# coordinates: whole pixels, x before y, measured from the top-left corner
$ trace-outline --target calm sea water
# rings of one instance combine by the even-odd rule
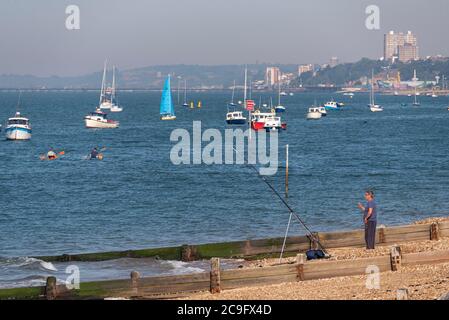
[[[137,92],[120,94],[120,100],[126,111],[110,116],[122,122],[120,129],[99,131],[84,129],[83,116],[94,109],[98,101],[97,93],[47,93],[25,92],[22,99],[22,112],[32,120],[33,136],[30,142],[11,142],[0,139],[0,267],[4,271],[18,264],[6,258],[170,246],[279,236],[284,234],[289,214],[279,201],[252,171],[245,166],[231,165],[207,165],[175,166],[170,162],[170,132],[177,127],[191,130],[193,120],[201,120],[204,128],[226,129],[224,119],[230,94],[208,93],[192,93],[188,99],[203,102],[203,108],[191,110],[177,107],[178,121],[161,123],[158,116],[160,93]],[[343,111],[332,112],[320,121],[305,121],[306,110],[316,99],[322,103],[331,99],[332,95],[314,94],[297,94],[282,101],[288,109],[284,117],[288,122],[288,131],[280,133],[280,160],[284,161],[284,144],[290,144],[290,203],[314,231],[322,231],[361,228],[361,218],[356,206],[363,198],[363,191],[371,186],[377,192],[380,222],[387,225],[407,223],[424,217],[447,215],[447,198],[449,187],[449,126],[448,97],[437,98],[421,97],[422,107],[411,107],[411,98],[379,96],[377,101],[385,107],[384,113],[370,113],[367,107],[368,95],[356,95],[353,100],[334,93],[334,98],[347,104]],[[15,112],[17,93],[0,93],[0,119],[2,123]],[[47,151],[49,147],[64,150],[67,154],[57,161],[39,161],[38,155]],[[103,162],[82,160],[93,146],[107,146]],[[284,171],[282,166],[277,175],[269,178],[279,190],[283,191]],[[294,224],[290,234],[304,234],[299,225]],[[7,271],[0,281],[13,278]],[[268,103],[269,95],[263,94],[264,101]],[[408,102],[410,106],[402,107],[400,102]]]

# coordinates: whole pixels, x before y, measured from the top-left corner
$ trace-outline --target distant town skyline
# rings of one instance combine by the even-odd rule
[[[207,65],[246,64],[261,62],[274,64],[312,64],[353,62],[363,57],[378,59],[384,55],[384,35],[390,31],[405,32],[412,30],[419,40],[419,55],[449,55],[449,42],[444,40],[449,23],[445,16],[449,9],[449,2],[445,0],[433,0],[426,2],[415,0],[390,1],[386,0],[350,0],[337,2],[332,0],[318,0],[308,3],[291,0],[270,1],[266,0],[251,1],[228,0],[224,1],[194,0],[183,2],[172,0],[95,0],[62,0],[58,1],[44,0],[33,2],[26,0],[5,0],[0,3],[0,41],[2,48],[0,63],[0,74],[30,74],[38,76],[77,76],[100,71],[105,57],[122,69],[128,69],[158,65],[194,64]],[[368,30],[365,26],[366,15],[365,10],[368,5],[377,5],[380,9],[380,30]],[[67,16],[65,12],[67,5],[77,5],[80,9],[80,30],[67,30],[65,26]]]

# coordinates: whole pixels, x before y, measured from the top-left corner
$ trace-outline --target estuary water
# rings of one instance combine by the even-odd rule
[[[30,118],[33,128],[33,136],[30,142],[13,142],[4,140],[4,131],[0,135],[0,286],[25,285],[22,279],[35,278],[60,266],[43,267],[40,261],[26,260],[34,256],[134,249],[262,238],[283,235],[289,218],[287,210],[253,171],[242,165],[172,165],[169,152],[175,143],[169,140],[173,129],[184,128],[191,132],[193,121],[202,121],[203,128],[225,129],[226,106],[231,94],[201,92],[189,93],[189,101],[202,102],[202,109],[188,109],[176,105],[177,121],[159,121],[159,92],[120,92],[119,100],[125,112],[109,115],[122,123],[117,130],[86,130],[82,118],[98,104],[98,94],[94,92],[23,92],[20,112]],[[389,225],[402,224],[426,217],[448,215],[447,199],[449,187],[449,126],[448,97],[433,98],[421,96],[422,107],[411,107],[412,97],[377,96],[377,101],[386,111],[372,114],[367,107],[369,96],[361,93],[351,99],[338,94],[299,94],[282,98],[287,111],[282,118],[288,122],[288,130],[280,133],[279,172],[268,178],[279,191],[284,190],[284,145],[290,145],[290,183],[289,202],[313,230],[322,231],[354,229],[363,226],[357,206],[367,188],[375,189],[379,210],[379,223]],[[328,116],[318,121],[305,120],[307,109],[316,100],[323,103],[333,98],[347,104],[341,111],[329,112]],[[3,91],[0,95],[0,120],[2,124],[15,113],[18,93]],[[183,268],[208,268],[200,265],[170,265],[154,261],[145,265],[145,275],[178,272]],[[105,278],[104,269],[111,267],[109,263],[83,265],[87,279]],[[105,159],[101,161],[85,161],[85,157],[93,146],[106,146]],[[39,161],[39,154],[47,152],[50,147],[65,151],[65,155],[56,161]],[[129,261],[116,261],[115,270],[133,270]],[[294,223],[289,234],[305,234],[299,225]],[[264,93],[261,98],[268,104],[271,95]],[[105,272],[112,277],[121,274]]]

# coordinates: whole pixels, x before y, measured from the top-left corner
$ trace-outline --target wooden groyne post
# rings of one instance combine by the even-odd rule
[[[131,281],[131,285],[133,294],[138,295],[138,289],[139,285],[140,273],[136,271],[132,271],[130,275]]]
[[[298,254],[296,264],[297,262],[297,281],[303,281],[305,280],[304,271],[304,266],[306,259],[306,258],[305,254]]]
[[[430,229],[430,239],[434,241],[436,241],[440,240],[440,235],[439,224],[436,222],[435,222],[431,224]]]
[[[390,248],[390,252],[391,270],[394,271],[398,271],[401,267],[402,261],[401,248],[398,246],[394,246]]]
[[[218,258],[212,258],[211,261],[210,282],[210,291],[212,294],[216,294],[221,292],[221,285],[220,264],[220,259]]]
[[[385,231],[385,227],[386,226],[382,225],[378,228],[378,243],[381,244],[385,243],[386,241]]]
[[[47,300],[55,300],[57,296],[57,282],[56,277],[52,276],[51,277],[47,277],[46,281],[45,292],[45,296]]]

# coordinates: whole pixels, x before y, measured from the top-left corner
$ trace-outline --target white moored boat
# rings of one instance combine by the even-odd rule
[[[370,104],[367,106],[369,107],[371,112],[380,112],[384,111],[383,107],[380,106],[375,103],[374,88],[374,70],[372,70],[372,78],[371,85],[370,100]]]
[[[237,104],[234,103],[235,84],[235,80],[234,82],[232,94],[232,98],[231,101],[228,105],[228,111],[226,115],[226,123],[229,125],[243,125],[247,123],[247,118],[243,115],[243,111],[237,111],[236,108]],[[245,83],[245,92],[246,90],[246,82]],[[233,108],[233,111],[230,110],[230,108]],[[245,76],[245,81],[246,81],[246,77]]]
[[[316,107],[312,107],[308,109],[307,117],[307,120],[316,120],[321,119],[322,115],[321,111],[320,113],[320,108]]]
[[[99,109],[98,109],[94,112],[92,112],[84,118],[86,128],[92,128],[107,129],[118,128],[119,126],[119,122],[117,121],[107,119],[107,114],[103,112]]]
[[[31,140],[32,129],[28,118],[21,116],[20,112],[16,112],[14,117],[8,119],[5,130],[6,140]]]
[[[324,106],[326,110],[340,110],[342,105],[339,103],[333,100],[328,102],[324,105]]]
[[[281,104],[281,98],[282,94],[281,89],[281,84],[279,81],[279,87],[278,100],[278,104],[275,108],[275,112],[278,113],[282,113],[286,111],[286,107]],[[286,95],[288,95],[285,92],[283,93]]]
[[[281,118],[273,115],[266,118],[265,119],[264,129],[268,132],[269,131],[276,131],[282,129],[283,129]]]
[[[229,125],[243,125],[247,123],[247,118],[243,116],[243,112],[241,111],[235,111],[233,112],[228,112],[226,116],[226,123]]]
[[[108,110],[112,109],[113,105],[110,101],[104,101],[100,104],[99,108],[103,110]]]
[[[384,111],[383,107],[382,107],[378,105],[370,105],[370,111],[373,112],[380,112]]]
[[[119,105],[116,92],[116,82],[115,71],[116,69],[114,65],[113,68],[113,77],[111,97],[111,101],[112,105],[110,109],[111,112],[122,112],[123,110],[123,108],[119,106]]]
[[[104,110],[104,109],[108,110],[112,108],[113,106],[112,98],[113,90],[112,88],[107,88],[106,85],[106,81],[107,63],[107,59],[104,63],[104,67],[102,80],[101,91],[100,97],[99,108]]]
[[[274,116],[276,114],[272,113],[263,113],[258,110],[257,110],[251,114],[251,126],[253,130],[260,130],[264,128],[266,123],[267,118],[270,118]]]
[[[323,118],[324,117],[327,116],[327,112],[325,107],[321,106],[319,108],[318,106],[318,110],[321,114]]]
[[[113,105],[110,110],[112,112],[116,112],[114,113],[120,112],[124,111],[122,110],[124,109],[116,105]]]

